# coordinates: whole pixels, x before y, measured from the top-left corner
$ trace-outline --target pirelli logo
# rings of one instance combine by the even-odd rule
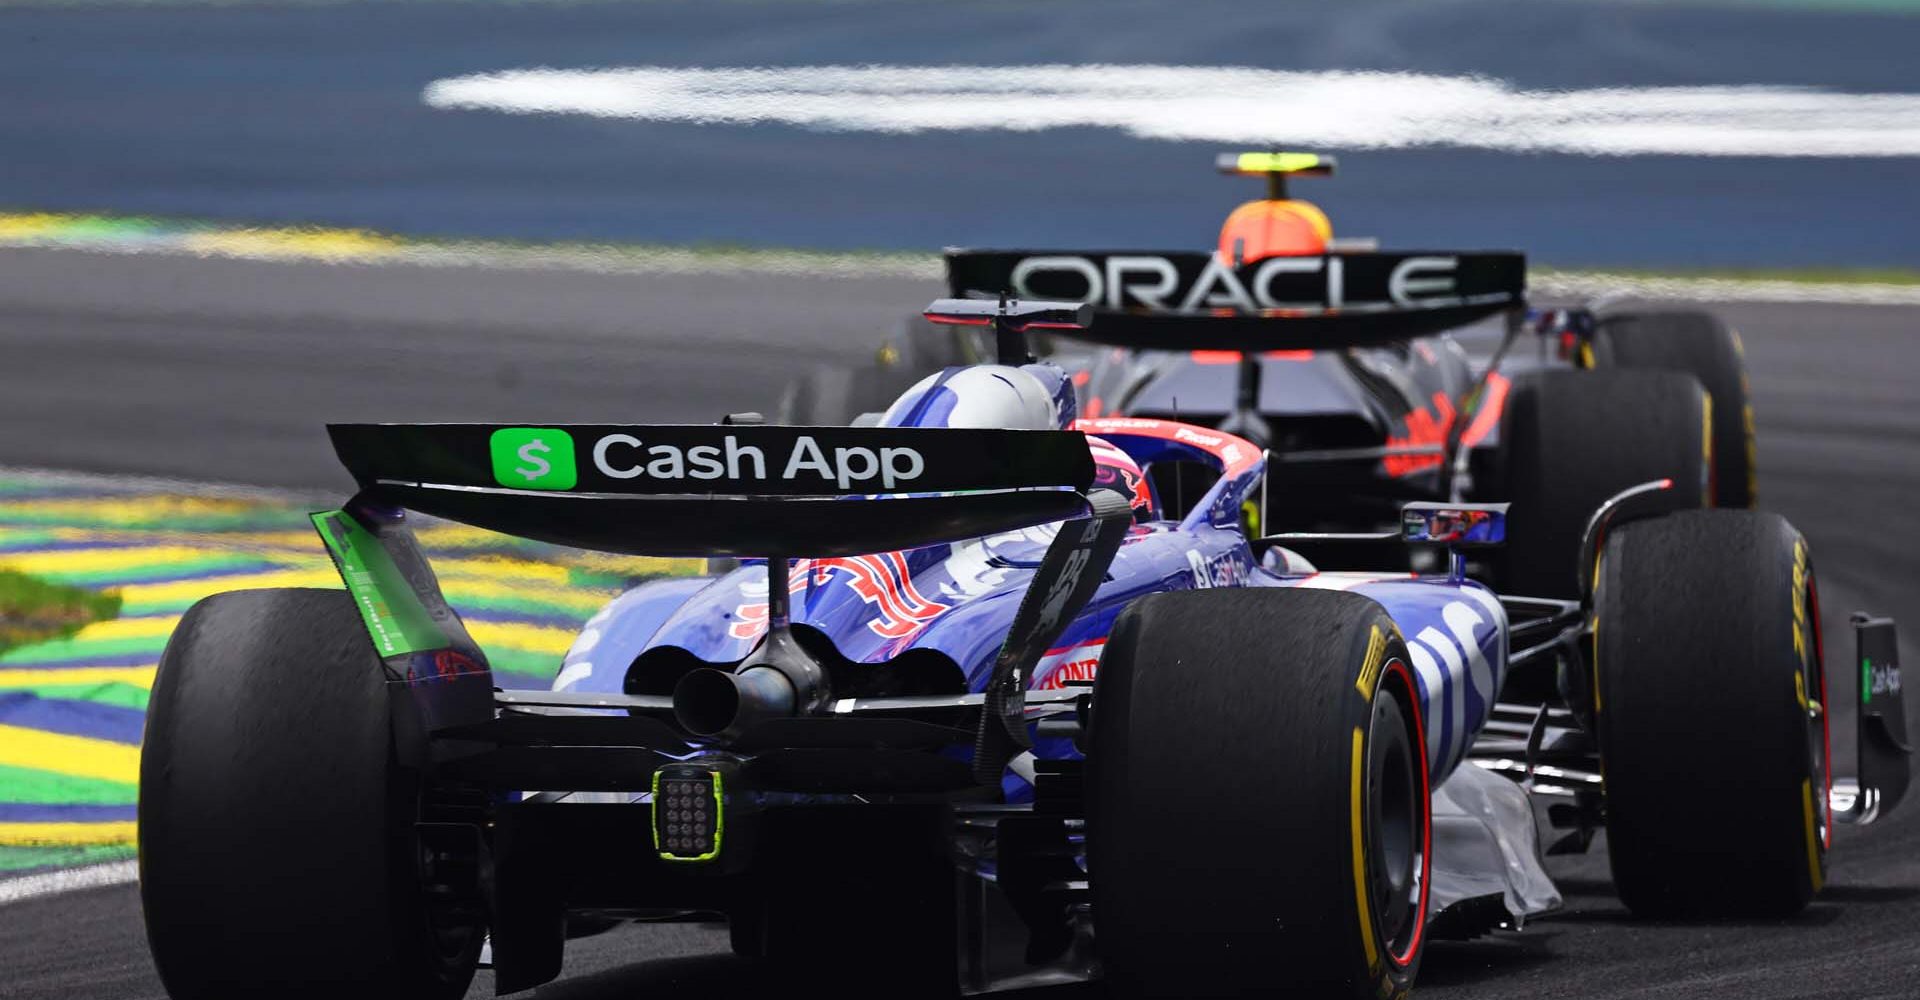
[[[1387,638],[1379,626],[1371,626],[1371,632],[1367,649],[1359,676],[1356,682],[1356,688],[1364,698],[1371,700],[1384,667]]]

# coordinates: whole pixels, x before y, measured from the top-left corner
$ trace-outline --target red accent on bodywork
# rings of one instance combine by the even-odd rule
[[[1406,434],[1401,436],[1389,435],[1386,443],[1388,448],[1434,447],[1443,445],[1457,415],[1451,399],[1443,393],[1435,392],[1432,398],[1432,410],[1418,409],[1411,411],[1406,417]],[[1381,461],[1388,476],[1401,477],[1441,465],[1442,457],[1439,453],[1388,455]]]
[[[1423,720],[1417,687],[1405,663],[1397,658],[1387,663],[1386,672],[1400,677],[1408,697],[1407,704],[1414,721],[1415,736],[1413,756],[1417,758],[1421,779],[1421,801],[1424,813],[1421,885],[1414,932],[1405,951],[1397,955],[1389,953],[1389,959],[1404,968],[1418,952],[1423,935],[1431,885],[1432,843],[1431,789]]]
[[[1195,350],[1190,353],[1190,360],[1196,364],[1207,365],[1236,364],[1244,352],[1212,350]],[[1314,352],[1310,350],[1275,350],[1260,353],[1263,359],[1296,362],[1304,362],[1313,360]]]
[[[1470,448],[1486,438],[1500,420],[1511,386],[1508,378],[1496,372],[1489,375],[1485,389],[1485,396],[1479,405],[1472,422],[1463,436],[1462,445]]]
[[[1122,417],[1096,418],[1077,419],[1072,429],[1091,434],[1112,437],[1150,437],[1184,444],[1212,455],[1222,461],[1225,475],[1232,476],[1251,468],[1261,460],[1261,449],[1242,438],[1214,430],[1167,420]]]
[[[1407,416],[1407,434],[1400,436],[1389,435],[1386,446],[1393,448],[1443,446],[1459,416],[1451,399],[1444,394],[1436,392],[1432,398],[1432,410],[1415,410]],[[1461,439],[1461,447],[1473,447],[1487,437],[1499,423],[1511,386],[1510,379],[1496,372],[1488,376],[1483,397]],[[1444,459],[1444,455],[1436,454],[1388,455],[1382,461],[1387,475],[1398,477],[1437,467]]]

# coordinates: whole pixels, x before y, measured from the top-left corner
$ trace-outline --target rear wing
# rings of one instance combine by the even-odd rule
[[[836,556],[910,548],[1084,515],[1094,470],[1085,435],[1072,431],[727,425],[640,425],[335,424],[328,427],[336,452],[362,488],[355,506],[405,508],[525,538],[602,551],[647,555]]]
[[[1274,257],[1236,266],[1209,252],[989,250],[950,249],[945,255],[950,295],[957,298],[1011,297],[1088,303],[1094,308],[1092,327],[1067,336],[1140,349],[1260,351],[1339,348],[1389,343],[1452,329],[1525,304],[1525,257],[1517,252],[1449,252],[1345,253],[1298,257]]]

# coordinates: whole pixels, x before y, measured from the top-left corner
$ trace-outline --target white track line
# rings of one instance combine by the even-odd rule
[[[139,876],[138,861],[128,860],[49,872],[4,880],[0,880],[0,906],[72,892],[136,882]]]
[[[528,68],[439,79],[426,86],[421,97],[429,107],[725,125],[775,124],[835,131],[894,133],[959,130],[1035,131],[1075,127],[1111,127],[1145,139],[1266,145],[1275,141],[1347,149],[1386,149],[1441,146],[1575,154],[1794,157],[1920,157],[1920,93],[1844,93],[1804,87],[1762,86],[1625,87],[1556,91],[1523,90],[1489,77],[1365,71],[1284,71],[1237,67],[1149,65],[903,66],[824,65],[762,68]]]
[[[1920,285],[1885,283],[1826,283],[1773,280],[1658,277],[1558,271],[1532,274],[1527,280],[1530,293],[1579,298],[1614,297],[1677,300],[1700,302],[1750,302],[1849,305],[1920,306]]]

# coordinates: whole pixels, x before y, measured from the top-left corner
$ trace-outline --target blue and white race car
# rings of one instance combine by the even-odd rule
[[[557,976],[570,916],[726,919],[737,952],[941,995],[1104,977],[1123,996],[1216,996],[1276,985],[1336,997],[1399,997],[1413,985],[1427,941],[1517,925],[1559,904],[1539,857],[1534,800],[1553,802],[1559,848],[1582,848],[1604,823],[1620,892],[1637,913],[1787,913],[1820,890],[1832,823],[1890,809],[1906,785],[1899,698],[1862,691],[1863,782],[1832,787],[1816,588],[1805,542],[1780,517],[1746,510],[1670,510],[1668,483],[1636,485],[1591,514],[1575,600],[1497,594],[1467,576],[1467,552],[1502,541],[1505,504],[1408,503],[1393,533],[1249,535],[1245,510],[1261,502],[1269,453],[1229,433],[1160,419],[1079,417],[1072,378],[1027,353],[1029,330],[1074,334],[1089,313],[1070,303],[941,300],[927,316],[992,331],[998,361],[928,374],[869,427],[778,427],[743,415],[714,426],[333,425],[334,445],[362,488],[342,509],[313,515],[347,589],[248,591],[213,596],[189,611],[163,657],[150,710],[141,791],[142,886],[153,956],[172,996],[461,996],[487,940],[501,993]],[[500,690],[412,538],[407,510],[587,549],[737,559],[717,576],[643,583],[592,618],[546,692]],[[1423,318],[1407,312],[1262,319],[1333,342],[1417,331]],[[1430,550],[1432,572],[1340,572],[1313,559],[1360,544]],[[1172,465],[1207,484],[1196,502],[1169,509],[1148,473]],[[1861,624],[1862,653],[1893,673],[1891,622]],[[1502,700],[1523,674],[1542,697],[1522,708]],[[1675,758],[1714,783],[1676,784]],[[329,940],[330,962],[314,966],[312,940]]]

